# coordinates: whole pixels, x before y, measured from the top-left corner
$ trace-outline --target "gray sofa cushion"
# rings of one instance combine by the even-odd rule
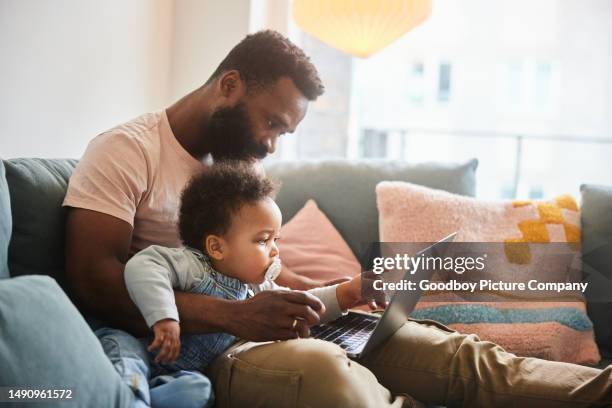
[[[12,159],[4,162],[10,193],[13,223],[13,233],[9,249],[8,260],[11,276],[18,276],[28,274],[46,274],[55,278],[62,286],[64,282],[64,247],[65,211],[61,206],[67,187],[68,180],[77,162],[76,160],[43,159]]]
[[[376,206],[375,185],[384,180],[406,181],[458,194],[475,196],[475,173],[478,161],[474,159],[462,164],[431,164],[409,165],[405,163],[388,161],[354,162],[346,160],[313,162],[286,162],[272,163],[266,167],[267,174],[282,181],[282,186],[277,197],[277,202],[283,213],[284,223],[292,218],[308,199],[313,198],[344,238],[357,257],[362,256],[363,244],[378,241],[378,215]]]
[[[9,273],[7,261],[8,255],[8,248],[11,236],[12,224],[9,190],[5,176],[5,167],[0,159],[0,279],[7,278],[9,277]]]
[[[133,397],[131,390],[124,384],[104,353],[99,342],[77,310],[54,280],[45,276],[25,276],[0,281],[0,373],[0,385],[5,386],[29,388],[62,389],[69,389],[73,391],[72,403],[54,404],[47,402],[24,404],[30,407],[68,406],[81,407],[128,407]]]
[[[588,313],[593,323],[597,342],[603,357],[612,358],[612,187],[593,185],[581,185],[582,201],[581,220],[583,272],[589,283],[587,291],[588,307]]]
[[[473,196],[475,192],[475,173],[478,161],[474,159],[462,164],[430,164],[412,165],[396,162],[367,162],[335,161],[276,163],[267,167],[268,173],[284,182],[277,200],[283,212],[284,221],[290,220],[309,198],[313,198],[347,241],[354,253],[359,256],[361,252],[361,243],[378,241],[378,219],[374,190],[377,183],[384,180],[396,180],[407,181],[460,194]],[[76,164],[77,160],[23,159],[12,159],[5,162],[10,193],[14,228],[8,257],[9,267],[12,277],[27,274],[47,274],[54,277],[64,287],[64,233],[65,211],[61,206],[69,178]]]

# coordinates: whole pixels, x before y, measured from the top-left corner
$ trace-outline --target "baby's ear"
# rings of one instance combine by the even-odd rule
[[[224,256],[225,249],[224,242],[223,238],[212,234],[207,236],[204,240],[204,248],[209,257],[213,259],[218,261],[223,260]]]

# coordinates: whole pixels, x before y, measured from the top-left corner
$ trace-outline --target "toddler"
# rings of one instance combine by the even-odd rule
[[[226,333],[216,333],[192,335],[180,335],[180,321],[174,297],[174,289],[234,300],[243,300],[263,290],[272,290],[281,288],[272,282],[281,270],[277,244],[282,220],[281,212],[273,199],[275,187],[269,179],[259,174],[251,164],[240,162],[227,162],[213,165],[194,177],[188,184],[182,194],[178,228],[184,247],[170,248],[154,245],[135,254],[125,265],[125,281],[129,294],[153,332],[153,339],[140,339],[147,345],[148,356],[141,356],[129,365],[122,359],[124,373],[143,405],[164,406],[155,397],[155,390],[147,384],[148,377],[165,378],[169,381],[182,378],[183,383],[176,383],[171,393],[184,401],[185,405],[176,399],[168,402],[168,406],[184,406],[194,402],[193,392],[201,391],[203,381],[209,381],[200,372],[235,341],[234,335]],[[335,319],[343,314],[336,292],[337,285],[308,290],[322,301],[326,310],[321,322]],[[121,331],[106,328],[111,331],[98,334],[103,344]],[[350,286],[357,297],[360,283],[354,279]],[[135,367],[131,376],[127,376],[126,367]],[[129,339],[123,337],[120,342],[128,343]]]

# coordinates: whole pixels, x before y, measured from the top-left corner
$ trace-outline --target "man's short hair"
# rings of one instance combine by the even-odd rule
[[[202,250],[204,238],[210,234],[221,235],[226,233],[230,227],[233,218],[244,204],[253,204],[267,197],[273,197],[278,186],[266,177],[258,173],[253,164],[239,161],[227,161],[217,163],[197,174],[189,181],[182,193],[179,217],[179,231],[181,239],[185,245]]]
[[[237,70],[240,74],[241,78],[246,82],[248,91],[258,87],[264,87],[273,83],[281,77],[289,77],[308,100],[314,100],[324,92],[324,87],[315,67],[303,51],[280,33],[270,30],[264,30],[247,36],[231,50],[212,75],[207,82],[208,83],[229,70]]]

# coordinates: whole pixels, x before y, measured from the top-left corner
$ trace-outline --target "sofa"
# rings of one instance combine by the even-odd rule
[[[13,159],[0,161],[0,364],[0,386],[71,389],[78,406],[105,407],[128,407],[132,398],[131,392],[123,383],[104,354],[86,319],[71,302],[64,272],[64,229],[65,211],[61,206],[69,178],[78,161],[68,159]],[[378,241],[378,220],[374,190],[377,183],[384,180],[401,180],[467,196],[475,196],[477,160],[456,164],[430,164],[413,165],[397,162],[339,161],[276,163],[267,164],[267,173],[283,182],[277,197],[285,221],[291,219],[308,199],[314,199],[344,238],[355,255],[360,257],[364,243]],[[39,401],[27,406],[54,406],[48,401]],[[610,330],[611,324],[600,329],[605,336]]]

